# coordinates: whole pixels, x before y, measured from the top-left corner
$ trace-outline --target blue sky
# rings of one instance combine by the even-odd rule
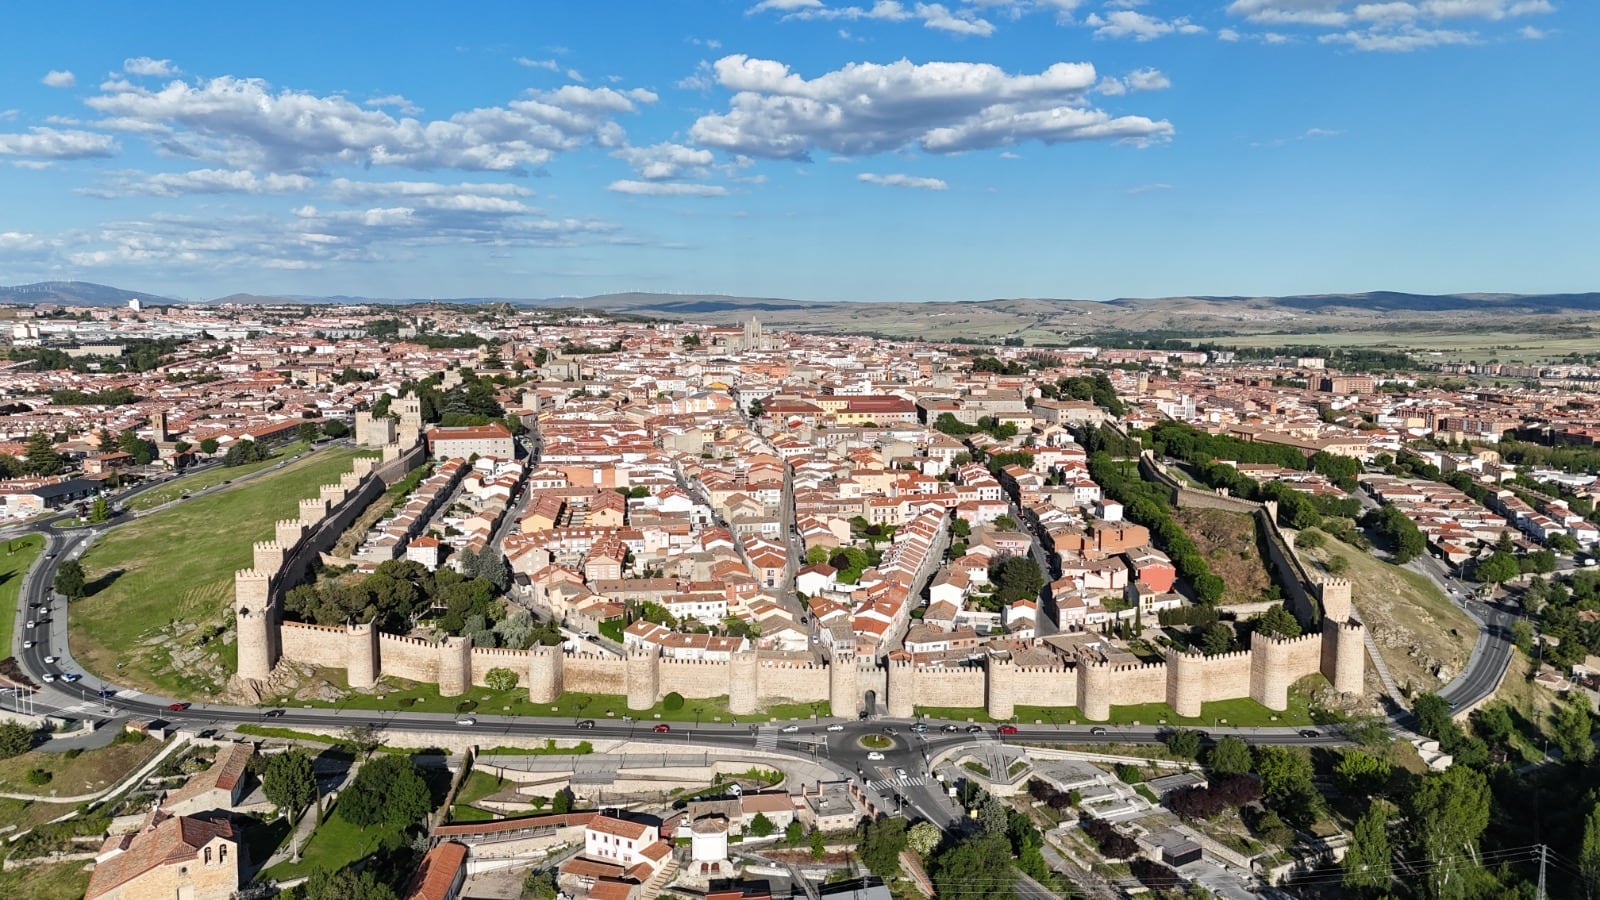
[[[198,300],[241,291],[375,296],[578,296],[632,290],[850,300],[1277,294],[1371,290],[1551,292],[1600,289],[1593,215],[1599,205],[1592,75],[1597,4],[1566,0],[798,0],[593,3],[279,3],[195,13],[189,4],[17,4],[0,13],[12,38],[0,66],[0,284],[75,278]]]

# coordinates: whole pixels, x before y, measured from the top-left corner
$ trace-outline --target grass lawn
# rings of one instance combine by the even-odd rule
[[[1061,725],[1085,724],[1142,725],[1172,724],[1194,727],[1215,727],[1223,725],[1237,727],[1296,726],[1314,724],[1308,694],[1302,690],[1290,690],[1288,710],[1275,713],[1248,697],[1202,704],[1202,716],[1190,718],[1178,717],[1166,703],[1112,706],[1110,718],[1102,722],[1090,722],[1074,707],[1042,707],[1017,705],[1014,719],[998,720],[990,718],[984,708],[915,707],[917,715],[937,719],[991,723],[1010,721],[1024,724]]]
[[[18,830],[27,829],[56,819],[72,810],[71,805],[38,802],[5,798],[0,798],[0,821],[8,825],[15,825]],[[0,891],[0,896],[8,896],[4,891]]]
[[[93,593],[72,606],[70,639],[75,657],[90,671],[112,677],[120,684],[151,692],[202,700],[220,693],[232,669],[234,648],[217,639],[230,628],[233,572],[251,564],[253,542],[273,538],[276,520],[297,515],[299,499],[316,496],[320,485],[338,481],[357,453],[351,448],[326,448],[274,472],[182,503],[117,528],[92,545],[82,560]]]
[[[133,743],[113,744],[103,748],[84,751],[72,759],[65,753],[36,750],[0,761],[0,788],[10,792],[36,794],[47,801],[52,794],[68,796],[87,793],[110,786],[147,761],[161,749],[162,743],[153,738]],[[45,785],[31,785],[26,779],[26,773],[36,768],[48,771],[54,776]]]
[[[286,860],[264,871],[261,875],[280,881],[310,873],[320,869],[334,871],[370,855],[377,850],[388,829],[381,827],[359,828],[337,814],[336,810],[325,815],[323,823],[301,849],[301,861],[296,863]]]
[[[126,504],[128,508],[136,511],[152,509],[177,499],[185,492],[194,493],[266,468],[306,451],[309,445],[303,442],[298,442],[282,447],[266,460],[233,467],[218,467],[190,475],[181,476],[136,497]]]
[[[1390,564],[1366,552],[1329,536],[1321,548],[1297,551],[1313,572],[1335,554],[1348,560],[1354,606],[1368,626],[1395,684],[1403,690],[1408,684],[1419,690],[1435,691],[1444,684],[1434,672],[1437,665],[1445,665],[1451,678],[1463,669],[1476,642],[1479,628],[1428,579],[1407,569]]]
[[[0,872],[0,896],[19,898],[25,897],[31,900],[79,900],[86,894],[91,873],[85,869],[82,861],[20,867],[9,871]]]
[[[553,703],[534,704],[529,699],[526,687],[519,686],[502,693],[483,687],[474,687],[461,697],[441,697],[436,684],[386,681],[382,684],[383,695],[355,692],[338,702],[308,701],[288,696],[272,698],[266,702],[279,705],[378,710],[401,709],[412,712],[489,715],[510,715],[534,717],[611,719],[620,721],[626,714],[640,720],[694,723],[697,719],[701,725],[739,721],[748,723],[764,719],[792,720],[809,719],[813,713],[813,704],[775,704],[758,715],[734,717],[728,710],[726,697],[687,699],[679,710],[667,710],[659,703],[649,711],[629,711],[624,695],[565,693]],[[340,687],[345,687],[344,673],[339,670],[323,670],[327,680]],[[825,718],[831,714],[826,702],[816,705],[818,715]]]
[[[14,631],[17,608],[23,576],[42,550],[44,543],[43,537],[38,535],[29,535],[6,541],[6,552],[0,556],[0,634],[8,643]]]

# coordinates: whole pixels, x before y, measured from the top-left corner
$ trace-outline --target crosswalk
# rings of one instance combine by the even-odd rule
[[[779,733],[773,730],[764,730],[758,732],[755,744],[756,749],[763,750],[777,750],[779,738]]]
[[[868,789],[879,791],[903,787],[921,786],[928,783],[928,778],[924,776],[907,776],[902,778],[886,779],[878,779],[867,781]]]

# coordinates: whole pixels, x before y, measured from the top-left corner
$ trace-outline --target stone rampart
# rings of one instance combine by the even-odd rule
[[[394,677],[413,681],[437,683],[439,673],[439,652],[437,644],[423,639],[381,633],[378,638],[379,654],[383,674]]]
[[[731,663],[721,661],[673,659],[656,657],[655,698],[650,705],[668,692],[675,692],[687,698],[702,699],[730,695]],[[630,656],[629,665],[631,690],[633,683],[634,660]]]
[[[1303,628],[1317,629],[1323,615],[1315,590],[1314,581],[1291,548],[1290,538],[1278,525],[1276,511],[1277,504],[1269,501],[1256,514],[1261,537],[1260,543],[1264,544],[1278,584],[1285,590],[1285,607],[1301,622]]]
[[[500,648],[486,648],[473,646],[470,651],[470,683],[475,686],[487,687],[487,673],[493,668],[505,668],[516,674],[519,687],[529,687],[528,676],[530,651],[522,649]]]
[[[810,703],[828,701],[835,715],[852,716],[858,700],[847,693],[845,706],[836,706],[831,686],[831,666],[819,663],[798,663],[764,660],[760,662],[757,680],[757,702],[763,706],[778,702]],[[853,674],[854,666],[850,665],[843,670],[846,675]]]
[[[567,653],[563,659],[563,676],[565,689],[581,693],[619,695],[626,694],[626,665],[622,658],[587,654]]]
[[[346,668],[348,659],[348,642],[347,629],[343,627],[323,626],[293,622],[284,622],[280,629],[281,646],[283,655],[296,661],[329,668]]]

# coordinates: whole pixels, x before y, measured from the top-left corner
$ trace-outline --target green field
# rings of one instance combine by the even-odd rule
[[[1250,347],[1322,346],[1414,351],[1420,361],[1484,361],[1495,359],[1505,363],[1528,363],[1558,360],[1570,353],[1593,353],[1596,337],[1575,324],[1573,330],[1557,334],[1533,331],[1427,332],[1362,331],[1279,334],[1256,334],[1205,338],[1209,342],[1225,346]]]
[[[0,633],[9,643],[10,637],[14,632],[19,595],[24,575],[42,550],[44,539],[36,534],[6,541],[6,553],[0,556]]]
[[[87,669],[137,689],[196,699],[217,695],[223,688],[234,665],[234,646],[219,639],[229,629],[233,571],[251,565],[253,542],[272,538],[277,519],[297,516],[299,499],[316,496],[320,485],[338,481],[357,453],[351,448],[327,448],[270,473],[176,505],[114,529],[92,545],[82,560],[91,588],[91,595],[73,605],[70,615],[72,653]]]
[[[91,873],[84,866],[83,862],[67,862],[35,866],[27,866],[0,873],[0,896],[20,898],[25,897],[31,900],[78,900],[84,896],[88,888]]]
[[[279,462],[307,451],[309,445],[304,442],[296,442],[279,449],[267,460],[234,467],[220,467],[190,475],[182,476],[132,499],[127,505],[130,509],[138,510],[152,509],[177,499],[185,492],[194,493],[275,465]]]
[[[728,711],[726,696],[702,699],[686,699],[681,709],[668,711],[659,703],[649,711],[629,711],[624,695],[564,693],[553,703],[531,703],[525,685],[501,693],[475,686],[461,697],[440,697],[437,684],[407,683],[403,687],[384,687],[382,696],[356,691],[338,702],[308,701],[288,696],[263,699],[263,704],[325,708],[380,710],[403,709],[407,712],[542,717],[620,721],[626,715],[641,721],[696,722],[703,726],[718,723],[811,719],[814,704],[775,704],[755,715],[735,716]],[[343,671],[329,670],[324,673],[336,687],[344,688]],[[828,703],[815,704],[817,715],[825,719],[831,714]]]
[[[915,707],[916,715],[936,719],[990,723],[1007,722],[1044,725],[1181,725],[1191,727],[1283,727],[1315,724],[1307,691],[1290,690],[1287,711],[1275,712],[1248,698],[1203,703],[1201,717],[1178,717],[1166,703],[1112,707],[1108,720],[1096,722],[1085,719],[1075,707],[1043,707],[1016,705],[1016,716],[1005,721],[990,718],[984,708]]]
[[[8,792],[39,795],[40,799],[48,801],[52,795],[69,796],[89,793],[107,788],[131,773],[161,750],[162,742],[146,738],[139,741],[117,743],[71,756],[63,752],[38,749],[0,761],[0,789]],[[26,774],[35,768],[51,773],[51,780],[43,786],[28,784]]]
[[[279,881],[309,874],[318,870],[335,871],[374,853],[385,835],[382,828],[361,828],[350,823],[333,810],[324,816],[323,824],[314,831],[301,850],[301,861],[297,863],[286,860],[264,871],[262,875]]]

